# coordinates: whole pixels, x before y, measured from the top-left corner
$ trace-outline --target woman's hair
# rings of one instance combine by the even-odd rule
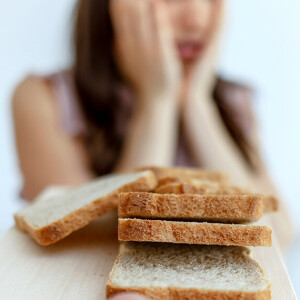
[[[109,0],[79,0],[76,13],[76,19],[74,33],[75,54],[74,73],[75,84],[88,128],[87,143],[92,168],[98,175],[108,173],[112,170],[121,149],[123,137],[117,131],[118,117],[122,109],[122,103],[117,92],[121,79],[113,54],[113,31],[109,11]]]
[[[119,92],[121,86],[124,81],[121,76],[114,57],[113,45],[114,35],[109,10],[109,4],[110,0],[79,0],[76,13],[76,19],[74,31],[74,41],[75,59],[73,73],[76,87],[87,126],[87,130],[86,143],[89,154],[92,169],[98,175],[106,174],[112,171],[121,153],[124,137],[124,133],[119,130],[120,126],[120,120],[128,123],[132,111],[125,108]],[[214,92],[216,102],[225,125],[241,151],[246,160],[251,163],[248,153],[249,145],[239,125],[232,122],[231,112],[228,109],[227,105],[225,110],[222,99],[222,93],[218,92]],[[217,83],[215,91],[219,91]]]

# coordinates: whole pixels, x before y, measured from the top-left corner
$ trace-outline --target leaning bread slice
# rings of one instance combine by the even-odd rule
[[[155,193],[168,194],[188,194],[211,195],[250,195],[252,190],[230,185],[225,185],[214,182],[209,182],[173,182],[162,185],[158,187],[154,190]],[[278,211],[278,202],[277,198],[273,196],[265,195],[263,197],[264,207],[264,211],[267,212]]]
[[[271,287],[260,266],[249,254],[249,248],[240,247],[185,245],[142,243],[122,243],[119,253],[107,282],[106,290],[108,298],[116,294],[124,292],[133,292],[141,294],[150,299],[176,300],[191,299],[206,299],[215,300],[219,299],[236,300],[240,299],[247,300],[264,300],[271,299]]]
[[[158,181],[158,185],[185,180],[205,180],[218,182],[226,184],[229,183],[229,175],[224,173],[195,168],[177,167],[155,167],[144,167],[136,169],[140,171],[148,170],[152,171],[155,175]]]
[[[243,195],[251,193],[250,189],[230,185],[226,185],[220,184],[216,182],[210,182],[208,181],[202,182],[183,182],[169,183],[158,187],[153,191],[156,193],[167,194],[171,193],[180,194],[191,194],[212,195]]]
[[[220,183],[216,180],[208,179],[196,179],[191,177],[183,176],[178,177],[174,176],[170,176],[166,177],[162,177],[157,179],[158,180],[158,184],[157,188],[164,186],[168,184],[175,183],[186,183],[195,184],[210,183],[214,183],[218,184]],[[229,185],[229,178],[228,180],[224,179],[224,183],[222,178],[221,184],[226,184],[228,183]]]
[[[176,219],[209,221],[213,221],[223,223],[243,223],[256,221],[262,217],[263,211],[263,197],[258,195],[206,195],[184,194],[180,195],[174,194],[162,194],[142,192],[130,192],[119,194],[119,203],[118,214],[120,218],[133,218],[168,219]]]
[[[275,212],[279,210],[279,202],[277,198],[277,197],[271,195],[268,195],[264,196],[264,211],[267,212]]]
[[[120,241],[159,242],[191,244],[216,245],[237,246],[265,246],[269,247],[272,245],[271,234],[271,228],[267,226],[228,224],[196,222],[169,221],[138,219],[118,219],[118,236]]]
[[[76,188],[67,191],[61,195],[44,200],[42,199],[31,204],[19,212],[15,214],[15,221],[18,228],[26,232],[41,245],[47,245],[52,244],[64,238],[74,231],[85,226],[93,220],[102,215],[117,207],[118,203],[118,193],[124,191],[148,191],[154,189],[157,183],[155,176],[150,170],[145,172],[104,176],[91,182]]]

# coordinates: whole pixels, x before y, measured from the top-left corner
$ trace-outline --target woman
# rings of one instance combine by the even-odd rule
[[[13,104],[16,138],[20,164],[24,180],[23,197],[31,200],[46,186],[59,184],[74,185],[88,181],[94,177],[108,173],[127,170],[144,165],[180,165],[197,166],[229,172],[236,183],[253,187],[262,192],[274,192],[259,152],[255,128],[249,104],[250,91],[247,87],[224,81],[216,78],[216,55],[220,33],[222,26],[223,0],[80,0],[78,4],[74,38],[75,58],[74,65],[70,70],[45,77],[30,76],[17,87],[14,97]]]

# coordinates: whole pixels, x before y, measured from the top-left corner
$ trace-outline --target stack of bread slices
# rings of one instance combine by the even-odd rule
[[[277,210],[277,200],[273,197],[252,194],[248,189],[232,186],[227,175],[216,172],[185,168],[166,168],[151,167],[140,169],[130,173],[105,176],[75,188],[64,188],[43,194],[31,204],[14,215],[17,227],[28,234],[39,244],[45,246],[55,243],[99,217],[118,207],[120,248],[118,257],[107,281],[107,297],[120,292],[138,292],[152,299],[270,299],[271,295],[270,286],[258,264],[252,259],[250,251],[246,246],[271,246],[271,231],[269,227],[250,224],[260,219],[264,212]]]
[[[257,262],[252,259],[250,250],[244,246],[271,246],[271,227],[252,224],[261,218],[264,211],[275,211],[278,203],[274,197],[251,194],[250,190],[230,185],[227,177],[222,174],[200,170],[162,169],[152,168],[158,180],[158,186],[152,193],[146,192],[138,192],[120,193],[118,213],[118,234],[121,245],[119,254],[107,283],[107,296],[126,291],[141,293],[151,299],[271,299],[271,291],[269,282],[265,279],[264,274]]]

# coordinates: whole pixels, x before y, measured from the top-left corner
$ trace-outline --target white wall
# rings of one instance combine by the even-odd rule
[[[220,62],[220,71],[231,78],[248,81],[258,90],[255,105],[259,118],[264,154],[272,175],[282,193],[285,197],[299,229],[300,229],[300,202],[298,198],[300,194],[300,186],[298,182],[300,166],[300,143],[298,131],[300,130],[300,86],[299,82],[300,76],[300,0],[294,0],[254,0],[248,1],[228,0],[228,22],[225,43]],[[12,213],[23,204],[16,196],[16,192],[20,186],[20,178],[18,174],[13,142],[9,102],[14,85],[28,72],[48,72],[66,66],[70,61],[70,23],[74,0],[29,0],[25,1],[9,0],[0,0],[0,188],[1,192],[0,213],[0,233],[7,229],[13,222]],[[288,256],[288,266],[296,288],[300,291],[296,281],[299,276],[300,264],[297,254],[300,247],[299,240]]]
[[[300,219],[296,216],[300,211],[300,203],[297,198],[300,193],[300,186],[298,182],[298,174],[300,167],[300,141],[298,133],[300,129],[300,84],[300,0],[294,0],[287,1],[281,0],[247,1],[229,0],[229,4],[227,37],[221,61],[221,69],[225,74],[248,81],[256,87],[257,95],[255,103],[259,119],[264,152],[271,173],[279,188],[287,200],[299,228],[300,228]]]
[[[24,204],[16,197],[21,185],[17,167],[13,140],[10,105],[10,100],[13,89],[17,82],[21,80],[25,74],[38,72],[45,73],[66,66],[70,60],[70,38],[69,33],[74,0],[54,0],[50,1],[42,0],[31,0],[25,1],[9,0],[11,1],[0,0],[0,146],[0,188],[1,192],[0,209],[0,234],[13,224],[12,214],[19,207]]]

